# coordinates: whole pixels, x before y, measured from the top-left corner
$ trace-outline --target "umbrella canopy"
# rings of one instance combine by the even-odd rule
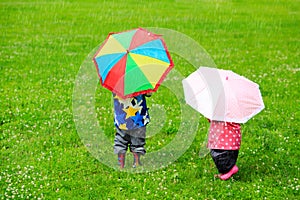
[[[246,123],[251,118],[265,108],[259,88],[259,85],[242,76],[239,75],[229,70],[224,70],[215,68],[201,67],[182,81],[184,90],[185,99],[188,104],[209,119],[219,121],[242,123]]]
[[[110,33],[104,42],[93,57],[94,64],[95,63],[102,86],[110,90],[119,96],[125,98],[156,91],[164,78],[174,65],[163,39],[158,35],[141,28],[135,29],[117,33]]]

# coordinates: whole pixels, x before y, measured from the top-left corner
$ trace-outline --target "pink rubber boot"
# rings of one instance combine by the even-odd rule
[[[239,169],[238,168],[235,164],[230,171],[228,173],[219,175],[218,177],[222,180],[227,180],[233,175],[237,173]]]
[[[141,154],[133,152],[134,159],[133,164],[133,168],[136,168],[137,166],[141,166],[142,164],[140,160],[140,156]]]
[[[121,169],[123,169],[125,165],[125,153],[119,153],[118,156],[118,163]]]

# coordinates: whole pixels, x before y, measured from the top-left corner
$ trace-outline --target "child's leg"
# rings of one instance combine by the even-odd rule
[[[228,173],[235,165],[238,157],[238,150],[227,150],[211,149],[211,151],[210,153],[219,172],[219,173],[224,174]]]
[[[130,136],[123,132],[122,130],[118,129],[117,130],[114,141],[114,153],[117,154],[118,154],[118,163],[122,169],[123,167],[124,169],[125,161],[125,157],[128,147],[128,145],[130,141]]]
[[[134,129],[130,134],[130,151],[136,153],[143,155],[146,153],[145,146],[146,128],[147,127],[140,127],[142,128]]]
[[[130,150],[133,154],[134,158],[133,167],[135,167],[139,165],[142,165],[140,161],[140,155],[144,155],[146,152],[144,145],[145,147],[145,139],[146,127],[142,127],[138,129],[136,129],[132,132],[134,133],[130,135],[131,140],[130,145]]]
[[[120,130],[117,129],[117,131],[115,135],[114,144],[114,153],[117,154],[122,153],[126,153],[128,148],[128,145],[130,141],[130,136],[126,134]]]

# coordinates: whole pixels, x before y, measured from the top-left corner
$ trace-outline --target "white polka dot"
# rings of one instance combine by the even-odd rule
[[[226,139],[228,136],[229,135],[225,135]]]
[[[236,140],[237,141],[239,141],[238,137]]]
[[[229,140],[230,141],[232,141],[231,137]]]
[[[228,146],[228,143],[224,144],[227,146]]]

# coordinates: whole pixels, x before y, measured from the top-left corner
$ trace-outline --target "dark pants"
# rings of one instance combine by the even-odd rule
[[[117,128],[117,130],[114,141],[114,153],[117,154],[122,153],[126,153],[129,146],[131,152],[133,152],[138,153],[143,155],[147,152],[146,151],[144,147],[145,143],[146,132],[146,128],[145,126],[143,127],[131,130],[122,130]]]
[[[239,151],[237,150],[227,150],[211,149],[210,152],[212,158],[219,172],[219,173],[224,174],[229,172],[236,163],[238,156]]]

